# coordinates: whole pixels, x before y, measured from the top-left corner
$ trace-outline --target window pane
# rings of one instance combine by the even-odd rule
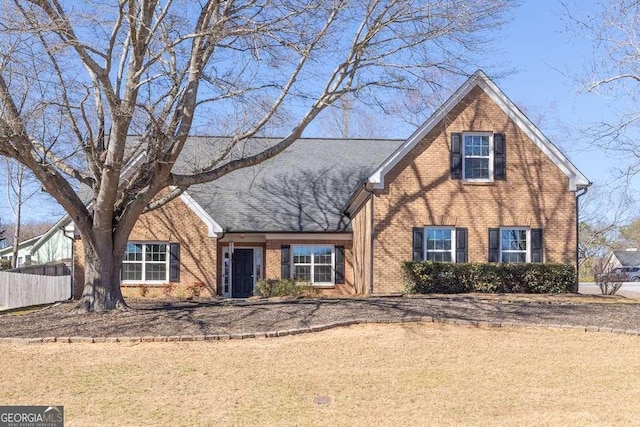
[[[503,252],[502,257],[502,262],[509,263],[525,263],[526,261],[526,253],[520,252]]]
[[[294,279],[299,281],[306,282],[311,282],[311,266],[305,265],[295,265],[294,272]]]
[[[489,179],[489,158],[465,158],[465,179]]]
[[[123,263],[122,268],[121,279],[126,281],[127,280],[142,280],[142,263]]]
[[[501,234],[502,238],[502,250],[526,251],[527,247],[526,238],[526,230],[503,229]]]
[[[145,271],[145,280],[162,280],[162,281],[166,280],[167,275],[166,272],[166,263],[147,263]]]
[[[302,263],[305,264],[311,264],[311,258],[312,248],[305,246],[298,246],[293,248],[293,260],[294,264]]]
[[[163,244],[147,244],[145,248],[145,260],[148,261],[162,262],[166,261],[167,251],[167,245]]]
[[[314,269],[314,283],[332,283],[331,276],[331,265],[316,265]]]
[[[142,244],[134,244],[128,243],[125,252],[124,257],[124,261],[142,261]]]
[[[465,156],[489,156],[489,137],[486,135],[465,135],[464,142],[464,148]]]
[[[451,256],[451,252],[428,252],[427,255],[427,260],[437,262],[452,262]]]
[[[332,251],[331,247],[314,247],[314,264],[327,264],[331,265],[332,259]]]

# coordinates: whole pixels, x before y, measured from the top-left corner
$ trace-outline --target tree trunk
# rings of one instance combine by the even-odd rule
[[[81,301],[78,308],[82,311],[92,311],[99,312],[117,309],[124,310],[128,308],[123,298],[120,286],[120,273],[123,254],[122,251],[113,251],[113,245],[108,242],[101,242],[94,248],[89,244],[84,244],[85,268],[85,276],[84,274],[85,285]]]

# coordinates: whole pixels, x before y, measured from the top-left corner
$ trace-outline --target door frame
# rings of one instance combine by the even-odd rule
[[[222,295],[226,298],[233,298],[233,285],[232,281],[233,275],[233,266],[232,257],[234,249],[251,249],[253,254],[253,286],[255,287],[256,282],[261,279],[264,271],[264,251],[262,246],[235,246],[231,241],[229,245],[222,247]]]

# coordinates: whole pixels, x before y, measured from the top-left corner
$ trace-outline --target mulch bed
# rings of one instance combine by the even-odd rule
[[[122,312],[77,314],[74,302],[64,303],[24,314],[8,313],[0,315],[0,337],[23,338],[54,337],[109,337],[206,335],[256,333],[306,328],[351,320],[380,322],[427,316],[437,319],[457,319],[469,321],[522,323],[540,325],[577,325],[629,330],[640,330],[640,305],[621,298],[583,297],[572,295],[540,297],[467,295],[434,295],[415,297],[386,297],[319,299],[162,301],[158,300],[128,300],[131,310]]]

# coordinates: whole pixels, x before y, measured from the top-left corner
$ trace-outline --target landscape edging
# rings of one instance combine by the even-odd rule
[[[523,328],[566,329],[587,332],[599,332],[630,335],[640,335],[640,330],[628,330],[605,327],[574,325],[543,324],[529,323],[479,321],[450,317],[408,316],[403,318],[377,319],[356,319],[340,321],[300,328],[277,331],[204,335],[145,336],[97,337],[84,337],[80,336],[66,337],[44,337],[38,338],[0,337],[0,343],[6,343],[22,345],[54,343],[129,343],[170,342],[215,341],[237,339],[272,338],[307,333],[311,333],[359,324],[412,323],[437,323],[468,327],[489,328]]]

